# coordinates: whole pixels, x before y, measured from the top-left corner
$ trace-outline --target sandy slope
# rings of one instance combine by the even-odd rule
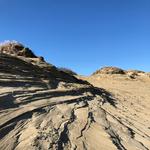
[[[145,73],[139,73],[134,80],[127,74],[124,75],[120,74],[101,74],[93,75],[89,77],[83,77],[81,78],[85,79],[95,86],[97,87],[101,87],[105,89],[112,94],[115,99],[116,104],[116,108],[111,106],[112,105],[104,104],[103,103],[102,108],[110,114],[114,116],[121,124],[123,124],[128,127],[132,131],[133,137],[130,139],[124,136],[122,136],[123,131],[119,131],[120,129],[117,122],[116,123],[116,130],[118,130],[120,138],[122,139],[122,143],[126,149],[132,150],[137,149],[136,146],[139,145],[137,141],[143,145],[146,149],[150,149],[150,96],[150,77]],[[132,142],[133,138],[137,142]]]
[[[50,149],[57,150],[116,150],[148,150],[150,147],[150,122],[149,117],[150,113],[149,108],[149,96],[150,82],[148,77],[142,77],[136,80],[129,80],[123,77],[118,76],[114,77],[97,76],[87,77],[81,77],[86,80],[87,80],[98,88],[94,87],[85,81],[80,80],[70,75],[58,70],[57,68],[44,62],[40,62],[38,58],[32,59],[21,57],[16,57],[1,54],[0,57],[0,150],[46,150]],[[103,87],[105,90],[97,87]]]

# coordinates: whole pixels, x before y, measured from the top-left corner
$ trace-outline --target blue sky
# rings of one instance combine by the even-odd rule
[[[137,69],[146,71],[150,71],[150,30],[150,0],[0,0],[0,41],[9,40],[16,40],[23,43],[32,49],[38,55],[44,56],[47,61],[55,65],[70,68],[80,74],[88,75],[95,71],[95,70],[104,66],[116,66],[125,69]]]

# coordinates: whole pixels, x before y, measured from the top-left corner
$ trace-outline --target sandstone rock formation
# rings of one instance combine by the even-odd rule
[[[95,74],[88,77],[79,77],[87,81],[96,87],[100,88],[104,88],[107,92],[112,94],[114,99],[116,103],[116,107],[112,107],[112,106],[107,104],[107,103],[104,104],[100,107],[102,108],[117,119],[117,121],[115,121],[116,126],[115,127],[116,130],[123,146],[122,148],[118,148],[119,150],[121,149],[130,150],[145,149],[149,150],[150,148],[150,121],[149,117],[150,113],[150,100],[149,102],[150,94],[150,79],[148,75],[149,74],[142,71],[131,70],[129,71],[125,71],[125,74]],[[121,128],[120,123],[124,126],[128,127],[129,130],[132,131],[133,136],[129,138],[129,134],[128,136]],[[137,141],[140,143],[145,147],[143,148],[139,148],[137,143],[135,141],[134,145],[131,141],[133,140]],[[134,74],[134,79],[130,76]],[[130,75],[128,74],[131,73]]]
[[[149,95],[150,83],[149,78],[145,77],[135,81],[128,79],[114,76],[110,78],[106,76],[102,77],[95,76],[78,78],[58,69],[58,68],[41,60],[37,57],[29,57],[26,55],[14,55],[14,49],[9,49],[10,53],[1,53],[0,56],[0,150],[52,150],[118,150],[150,150],[150,121],[149,117],[150,113],[149,105]]]
[[[16,41],[7,41],[0,44],[0,53],[15,55],[20,56],[28,57],[33,58],[37,58],[37,56],[28,48],[24,47],[24,45]]]
[[[123,69],[116,67],[105,67],[101,68],[101,69],[96,71],[96,72],[93,73],[93,75],[96,74],[125,74],[125,71]]]

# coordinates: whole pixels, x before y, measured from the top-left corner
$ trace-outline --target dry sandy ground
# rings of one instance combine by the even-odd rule
[[[89,77],[79,77],[88,81],[92,84],[97,87],[106,89],[115,98],[116,106],[117,107],[113,107],[107,103],[102,105],[101,107],[110,114],[114,116],[118,121],[116,122],[116,126],[116,130],[118,130],[121,141],[124,146],[125,149],[133,150],[137,149],[137,144],[135,143],[133,144],[132,140],[121,136],[124,131],[120,130],[118,123],[119,122],[130,129],[133,133],[133,139],[137,141],[143,145],[146,149],[150,149],[150,96],[150,78],[147,74],[143,73],[139,73],[135,78],[135,79],[130,78],[130,76],[126,74],[125,75],[115,74],[101,74],[93,75]]]
[[[127,77],[116,75],[118,76],[102,76],[82,77],[82,79],[86,80],[93,84],[95,87],[70,75],[64,73],[58,70],[54,67],[45,63],[20,57],[18,58],[6,55],[0,55],[0,150],[46,150],[50,149],[55,150],[123,150],[150,150],[150,108],[149,102],[150,92],[150,81],[149,77],[142,76],[137,79],[129,79]],[[107,90],[101,89],[101,87],[106,89]]]

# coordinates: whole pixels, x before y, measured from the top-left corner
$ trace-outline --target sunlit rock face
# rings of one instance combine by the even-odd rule
[[[93,75],[96,74],[125,74],[125,71],[123,69],[116,67],[105,67],[101,68],[101,69],[96,71],[96,72],[93,73]]]
[[[35,54],[28,48],[26,47],[22,44],[16,41],[7,41],[0,43],[0,53],[10,54],[14,55],[27,57],[36,58]]]

